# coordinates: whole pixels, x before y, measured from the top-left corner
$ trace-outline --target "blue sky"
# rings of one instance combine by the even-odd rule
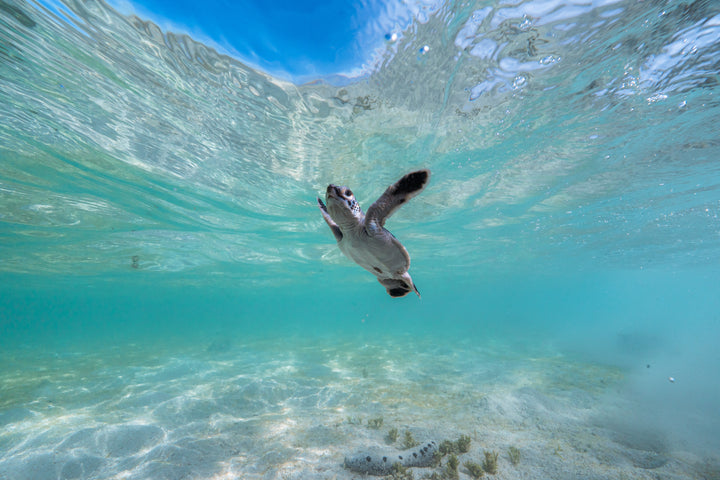
[[[132,13],[158,24],[163,30],[189,34],[194,38],[276,76],[299,82],[337,74],[357,73],[362,65],[370,62],[378,50],[384,47],[393,33],[400,35],[423,5],[438,3],[433,0],[202,0],[109,0],[110,4],[123,14]]]

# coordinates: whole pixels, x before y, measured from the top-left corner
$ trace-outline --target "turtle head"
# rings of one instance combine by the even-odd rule
[[[328,212],[331,217],[339,226],[344,228],[356,225],[363,220],[364,215],[351,190],[344,186],[338,186],[331,184],[327,186],[326,195],[326,200]]]

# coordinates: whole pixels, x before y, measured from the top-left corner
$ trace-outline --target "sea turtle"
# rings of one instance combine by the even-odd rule
[[[368,210],[366,216],[362,211],[351,190],[344,186],[328,185],[326,192],[327,207],[321,199],[317,198],[321,214],[333,233],[340,249],[346,256],[368,271],[374,274],[392,297],[402,297],[414,290],[420,296],[408,272],[411,257],[403,246],[384,226],[385,221],[402,205],[424,189],[430,179],[430,171],[424,169],[407,174],[387,189]]]

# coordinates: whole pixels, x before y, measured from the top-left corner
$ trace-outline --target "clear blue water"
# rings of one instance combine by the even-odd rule
[[[497,478],[719,478],[720,318],[720,162],[719,119],[720,9],[716,2],[552,1],[446,3],[425,11],[355,76],[295,85],[255,70],[190,39],[92,1],[49,10],[37,3],[0,2],[0,479],[358,478],[343,466],[343,457],[372,448],[402,448],[386,438],[390,428],[437,441],[470,434],[473,445],[460,459],[481,462],[485,451],[500,452]],[[429,187],[395,214],[385,225],[405,244],[412,258],[411,273],[423,296],[391,299],[372,276],[342,256],[315,205],[329,183],[349,185],[366,209],[393,180],[418,167],[433,171]],[[512,445],[522,453],[516,466],[506,453]],[[415,468],[417,479],[443,468]],[[374,430],[367,421],[381,417],[382,427]]]

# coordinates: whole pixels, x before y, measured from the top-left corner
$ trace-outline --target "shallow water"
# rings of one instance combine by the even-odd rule
[[[437,441],[471,435],[472,447],[460,460],[482,462],[484,450],[500,452],[497,478],[718,478],[720,426],[715,399],[720,395],[718,296],[720,245],[720,145],[717,138],[720,11],[714,2],[607,2],[486,2],[438,4],[421,15],[366,66],[365,76],[295,85],[254,70],[207,47],[96,2],[59,4],[50,9],[35,3],[0,3],[0,478],[358,478],[343,466],[343,457],[372,448],[402,448],[386,439],[390,428]],[[423,298],[390,299],[373,277],[341,256],[314,200],[329,182],[351,186],[365,210],[399,176],[421,166],[432,170],[431,184],[386,223],[412,255],[411,272]],[[511,445],[521,450],[517,466],[506,454]],[[371,428],[367,421],[383,417],[380,429]],[[417,468],[416,478],[438,469]]]

